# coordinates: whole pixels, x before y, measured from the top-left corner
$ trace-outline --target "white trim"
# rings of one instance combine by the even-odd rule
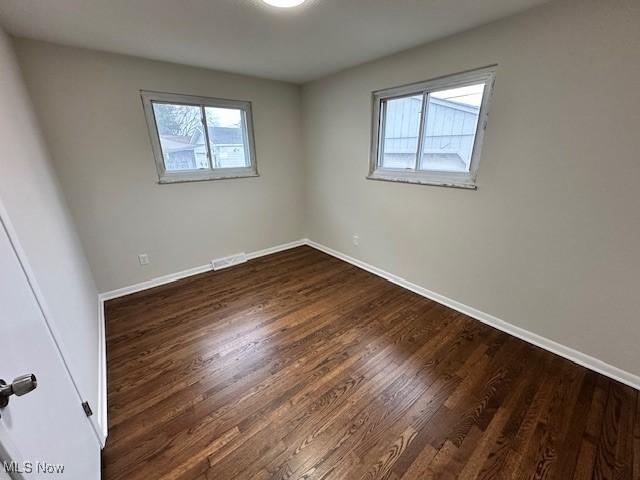
[[[584,367],[627,385],[640,391],[640,377],[604,362],[596,358],[519,327],[486,313],[415,284],[405,279],[362,261],[337,251],[311,240],[307,240],[307,245],[370,272],[406,289],[444,305],[504,332],[569,360]]]
[[[106,292],[99,294],[99,298],[102,302],[153,288],[159,286],[171,283],[184,278],[212,270],[212,264],[207,264],[195,267],[178,272],[161,276],[136,284]],[[250,260],[307,244],[307,239],[301,239],[295,241],[253,252],[247,254],[247,259]]]
[[[108,435],[107,386],[107,367],[106,344],[105,319],[104,312],[104,300],[98,297],[98,353],[99,357],[98,362],[98,402],[96,415],[98,424],[100,428],[98,433],[103,447],[105,446]]]
[[[171,283],[184,278],[212,270],[211,264],[207,264],[178,272],[157,277],[140,283],[98,294],[99,300],[106,301],[146,290],[159,286]]]
[[[247,259],[249,260],[269,255],[290,249],[305,245],[307,245],[309,241],[306,239],[300,239],[295,241],[284,244],[279,245],[261,250],[253,252],[247,254]]]

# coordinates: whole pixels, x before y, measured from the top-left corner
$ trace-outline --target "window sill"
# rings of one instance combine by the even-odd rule
[[[477,190],[477,186],[473,177],[469,174],[461,174],[445,172],[409,172],[402,170],[388,170],[376,170],[365,177],[370,180],[384,181],[444,187],[472,190]]]
[[[181,173],[166,173],[160,177],[158,184],[168,184],[194,182],[248,178],[260,177],[259,173],[253,169],[230,169],[225,172],[220,171],[214,172],[203,172]]]

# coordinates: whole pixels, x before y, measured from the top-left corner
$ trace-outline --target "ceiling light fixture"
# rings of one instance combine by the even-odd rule
[[[266,3],[272,6],[280,8],[290,8],[295,7],[301,5],[305,1],[307,0],[262,0]]]

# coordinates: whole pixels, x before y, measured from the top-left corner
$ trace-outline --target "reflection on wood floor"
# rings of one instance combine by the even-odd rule
[[[309,247],[299,247],[222,271],[206,273],[107,303],[109,436],[103,456],[104,480],[197,479],[391,479],[552,478],[557,479],[640,478],[640,411],[636,391],[526,343]]]

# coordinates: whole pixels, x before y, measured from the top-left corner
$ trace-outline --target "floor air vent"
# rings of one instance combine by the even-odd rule
[[[212,266],[215,271],[230,267],[239,264],[247,262],[247,257],[245,253],[242,253],[219,259],[216,259],[211,262]]]

